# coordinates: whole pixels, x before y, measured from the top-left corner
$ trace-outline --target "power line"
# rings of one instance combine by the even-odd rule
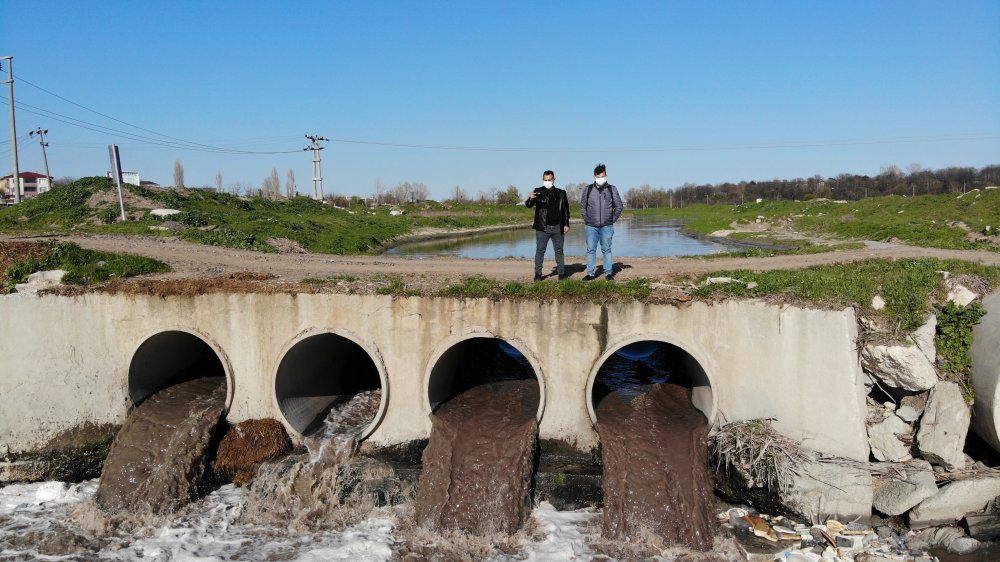
[[[257,155],[298,153],[300,150],[274,151],[255,151],[210,147],[199,143],[191,144],[183,144],[120,130],[89,122],[29,104],[21,102],[15,102],[16,107],[22,111],[50,119],[80,128],[148,144],[184,150],[224,154],[244,154]],[[9,104],[0,99],[0,103]]]
[[[781,141],[777,142],[731,145],[684,145],[665,147],[591,147],[581,148],[563,147],[559,148],[547,147],[499,147],[444,145],[402,143],[332,138],[327,141],[340,143],[418,149],[469,151],[566,153],[663,152],[745,150],[787,148],[804,148],[885,144],[974,140],[990,140],[1000,138],[998,134],[951,134],[908,137],[873,139],[853,139],[806,141]]]

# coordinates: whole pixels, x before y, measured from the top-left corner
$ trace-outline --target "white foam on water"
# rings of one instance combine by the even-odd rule
[[[79,484],[56,482],[8,485],[0,489],[0,560],[70,560],[93,559],[123,562],[154,561],[187,562],[221,562],[235,559],[250,561],[277,559],[301,562],[342,561],[378,562],[391,560],[395,538],[393,534],[401,508],[378,508],[366,519],[341,531],[295,533],[276,526],[249,525],[236,523],[245,505],[243,489],[227,485],[201,499],[173,518],[155,528],[148,528],[131,536],[122,535],[106,538],[104,546],[90,545],[86,553],[72,553],[61,556],[38,556],[35,551],[14,547],[5,538],[30,531],[45,533],[64,532],[70,507],[93,498],[99,482],[95,479]],[[557,511],[546,501],[535,508],[532,514],[544,538],[528,541],[517,555],[497,557],[497,562],[520,560],[534,561],[589,560],[594,556],[586,544],[588,522],[601,513],[593,510]]]
[[[559,512],[548,502],[543,501],[533,511],[532,516],[547,536],[542,542],[524,544],[523,552],[515,557],[500,559],[504,560],[549,561],[570,561],[589,560],[595,555],[586,544],[586,535],[582,532],[586,524],[601,513],[592,509],[585,509]]]

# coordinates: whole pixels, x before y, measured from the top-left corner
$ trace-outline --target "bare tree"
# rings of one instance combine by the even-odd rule
[[[286,197],[291,198],[296,195],[296,188],[295,175],[293,170],[289,168],[286,180]]]
[[[385,194],[385,186],[381,178],[376,178],[374,198],[376,206],[381,205],[383,201]]]
[[[469,198],[466,192],[460,186],[456,185],[452,191],[451,201],[458,203],[464,203],[468,202]]]
[[[222,178],[221,171],[218,171],[215,177],[215,182],[216,192],[222,193]]]
[[[175,160],[174,165],[173,173],[174,181],[174,188],[184,188],[184,170],[183,166],[179,160]]]

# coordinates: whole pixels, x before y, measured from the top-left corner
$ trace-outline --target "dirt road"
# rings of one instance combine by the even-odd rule
[[[531,260],[517,259],[479,260],[450,257],[422,258],[374,256],[344,256],[292,253],[270,254],[195,244],[171,238],[135,237],[111,235],[59,237],[89,249],[131,253],[151,257],[169,264],[174,272],[154,276],[165,279],[183,279],[220,276],[240,272],[249,272],[273,275],[280,281],[297,282],[304,278],[326,278],[337,275],[367,276],[376,275],[394,275],[421,285],[456,282],[468,277],[480,275],[503,280],[530,281],[533,268]],[[1000,253],[948,250],[872,242],[864,249],[805,255],[782,255],[758,258],[737,257],[709,259],[669,257],[616,258],[616,279],[623,280],[640,277],[656,280],[668,280],[681,276],[737,269],[765,270],[801,268],[816,265],[848,262],[874,258],[894,259],[923,257],[952,258],[1000,266]],[[566,256],[567,269],[577,280],[584,275],[585,256]],[[555,267],[550,256],[546,261],[546,270]]]

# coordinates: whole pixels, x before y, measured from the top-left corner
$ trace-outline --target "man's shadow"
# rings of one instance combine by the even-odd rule
[[[564,269],[567,276],[571,276],[578,273],[586,273],[586,264],[582,262],[580,263],[566,263]],[[631,268],[633,266],[620,262],[614,262],[612,269],[612,277],[623,270]],[[558,275],[554,267],[548,274],[543,276],[543,278],[554,277]],[[603,270],[603,266],[599,264],[597,267],[598,275],[602,277],[606,275]]]

